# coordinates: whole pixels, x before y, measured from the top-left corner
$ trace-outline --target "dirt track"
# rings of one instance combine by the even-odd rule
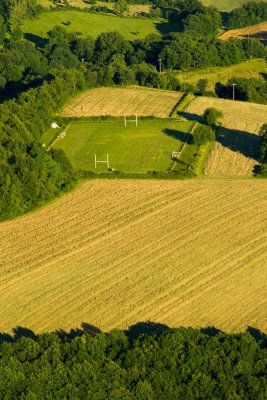
[[[229,331],[244,329],[249,325],[266,331],[266,309],[267,209],[267,186],[265,181],[247,180],[201,180],[197,181],[87,181],[75,191],[56,202],[34,213],[0,225],[0,263],[1,267],[0,290],[1,296],[0,331],[9,331],[16,326],[24,326],[39,331],[79,327],[83,321],[105,330],[117,327],[126,327],[138,321],[153,320],[173,326],[214,326]]]

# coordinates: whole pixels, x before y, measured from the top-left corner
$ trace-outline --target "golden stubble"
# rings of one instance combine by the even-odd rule
[[[97,88],[84,93],[66,106],[62,112],[63,116],[80,117],[113,116],[128,116],[137,114],[139,116],[143,116],[168,117],[175,106],[181,98],[182,94],[177,92],[152,89],[128,88]]]
[[[248,179],[200,179],[184,181],[136,181],[132,180],[104,181],[87,181],[51,205],[23,217],[0,224],[0,296],[1,300],[0,321],[0,331],[11,332],[15,326],[25,326],[37,332],[48,330],[75,328],[86,322],[106,331],[115,328],[125,328],[139,321],[151,320],[173,326],[213,326],[230,332],[244,330],[248,325],[266,331],[266,300],[267,218],[267,182]]]

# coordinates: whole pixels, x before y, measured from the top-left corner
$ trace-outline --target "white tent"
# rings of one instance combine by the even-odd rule
[[[51,123],[51,128],[55,128],[53,129],[59,128],[59,126],[56,122],[52,122],[54,123]]]

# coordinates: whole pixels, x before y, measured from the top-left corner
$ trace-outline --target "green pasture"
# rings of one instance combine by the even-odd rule
[[[112,15],[93,14],[92,13],[74,10],[54,10],[41,13],[37,18],[26,20],[22,27],[22,30],[25,35],[35,35],[41,37],[46,37],[48,32],[55,26],[59,25],[65,28],[69,32],[81,32],[82,37],[90,36],[94,38],[98,36],[101,32],[117,31],[123,35],[125,39],[132,40],[145,37],[150,34],[163,34],[179,30],[178,29],[178,25],[161,20],[151,20],[143,18],[123,17]]]
[[[267,66],[265,60],[261,59],[253,60],[251,60],[227,67],[212,67],[205,69],[198,69],[190,71],[181,71],[177,73],[177,77],[181,83],[187,83],[191,84],[196,85],[200,79],[206,79],[208,82],[207,90],[214,91],[216,82],[220,82],[224,85],[231,77],[256,78],[260,78],[262,73],[267,74]]]
[[[211,6],[215,7],[220,11],[225,12],[229,12],[236,8],[239,8],[245,4],[248,3],[248,0],[201,0],[202,3],[206,6]],[[256,1],[267,1],[267,0],[253,0]]]
[[[95,169],[94,162],[94,155],[97,154],[97,160],[105,160],[108,153],[110,160],[110,168],[120,171],[132,172],[165,171],[169,169],[172,165],[171,155],[172,151],[179,151],[187,138],[192,126],[192,122],[181,122],[173,120],[139,120],[137,128],[134,122],[128,123],[125,128],[123,119],[112,121],[75,121],[70,123],[65,130],[66,134],[64,138],[57,138],[52,147],[58,149],[62,149],[67,155],[76,170],[80,170],[100,172],[108,171],[106,164],[97,164],[97,169]]]

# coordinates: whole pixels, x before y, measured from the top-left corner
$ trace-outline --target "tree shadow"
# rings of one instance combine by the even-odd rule
[[[132,325],[126,330],[124,332],[130,341],[134,341],[135,340],[140,336],[158,336],[160,335],[167,330],[171,330],[170,329],[167,325],[150,321],[145,321],[147,322],[139,322],[133,325]]]
[[[255,161],[259,161],[260,157],[260,148],[261,136],[253,134],[245,131],[233,130],[225,128],[218,128],[216,134],[216,139],[219,143],[233,151],[241,153],[245,156],[251,158],[255,159]]]
[[[93,325],[84,322],[81,324],[81,328],[73,328],[69,331],[63,330],[65,329],[60,329],[53,331],[61,340],[64,339],[68,341],[73,339],[76,337],[80,337],[85,334],[89,334],[91,336],[95,336],[101,332],[101,330]],[[34,333],[30,328],[24,327],[19,326],[12,329],[13,334],[6,333],[4,332],[0,332],[0,344],[4,342],[12,343],[18,341],[21,337],[30,338],[37,341],[39,335]]]
[[[188,133],[173,129],[166,128],[161,131],[168,136],[173,138],[182,142],[186,142],[191,134]]]
[[[216,141],[219,142],[222,146],[226,147],[235,152],[238,152],[249,158],[255,159],[255,161],[260,161],[260,146],[261,138],[260,136],[246,131],[242,131],[233,129],[229,129],[224,127],[217,127],[216,132]],[[203,117],[196,114],[185,112],[180,112],[179,114],[186,119],[190,121],[201,122],[203,123]]]
[[[157,22],[156,24],[155,22],[155,27],[160,34],[162,35],[166,35],[170,33],[177,32],[181,32],[181,26],[178,26],[180,25],[175,23],[169,22]]]
[[[31,33],[24,33],[24,38],[29,41],[35,44],[37,48],[43,49],[47,44],[48,43],[48,39],[42,37]]]
[[[94,336],[101,332],[101,330],[93,325],[83,322],[82,321],[81,328],[74,328],[72,329],[68,332],[62,329],[54,331],[61,339],[73,340],[75,337],[80,337],[84,335],[85,334],[89,334],[90,336]]]
[[[192,329],[200,332],[209,337],[213,337],[224,332],[213,326],[209,326],[201,328],[182,328],[184,327],[171,328],[164,324],[151,321],[147,321],[143,322],[141,321],[132,325],[126,330],[121,330],[128,338],[131,342],[135,341],[138,337],[151,336],[159,336],[165,332],[177,329]],[[77,337],[80,337],[86,334],[94,337],[102,332],[99,328],[89,323],[83,322],[81,324],[81,328],[74,328],[68,331],[61,329],[48,333],[54,333],[61,339],[69,341]],[[13,328],[13,334],[2,332],[0,332],[0,344],[5,343],[13,343],[24,337],[36,340],[43,335],[41,334],[35,334],[30,328],[18,326],[18,327]],[[248,326],[246,331],[258,342],[262,342],[267,343],[267,334],[254,327]]]
[[[0,332],[0,344],[5,342],[6,343],[13,343],[15,341],[13,336],[10,334],[4,332]]]
[[[258,342],[262,341],[267,344],[267,334],[266,334],[262,332],[258,329],[250,326],[248,326],[246,330],[254,339]]]
[[[267,80],[267,73],[263,72],[260,72],[260,76],[265,80]]]
[[[190,113],[184,111],[181,111],[180,113],[179,111],[179,115],[184,118],[188,120],[189,121],[199,122],[203,122],[203,117],[196,114]]]
[[[249,34],[249,38],[251,39],[253,38],[259,40],[264,44],[266,44],[267,42],[267,32],[265,31],[260,31],[255,33]],[[243,39],[247,39],[247,35],[243,35],[242,37]]]
[[[200,328],[200,332],[208,336],[213,337],[221,333],[222,333],[222,331],[213,326],[207,326],[209,327]]]
[[[13,329],[13,335],[14,341],[16,341],[20,339],[22,337],[30,338],[35,340],[37,337],[37,335],[30,329],[26,327],[19,326],[14,328]]]
[[[98,327],[95,327],[95,326],[88,323],[83,322],[81,325],[83,329],[84,332],[91,335],[92,336],[94,336],[102,332],[101,331]]]

